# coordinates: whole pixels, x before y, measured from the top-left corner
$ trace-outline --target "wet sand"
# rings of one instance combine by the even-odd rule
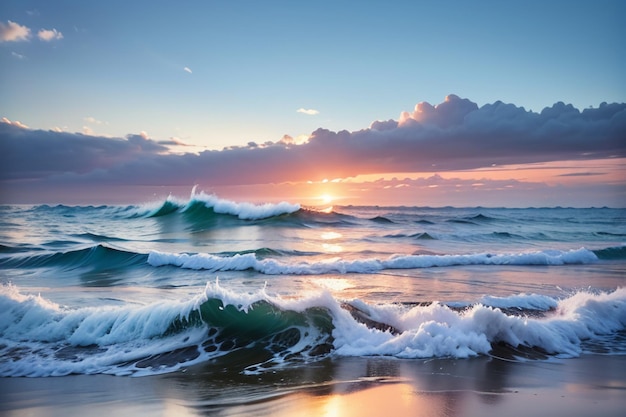
[[[226,362],[205,364],[171,374],[137,378],[102,375],[88,375],[42,378],[0,378],[0,416],[174,416],[343,416],[352,417],[383,416],[395,417],[436,416],[458,417],[465,416],[526,416],[539,415],[562,416],[622,416],[626,407],[626,356],[585,355],[579,358],[514,362],[484,357],[469,359],[404,360],[381,358],[339,358],[325,360],[319,363],[257,375],[243,375]]]

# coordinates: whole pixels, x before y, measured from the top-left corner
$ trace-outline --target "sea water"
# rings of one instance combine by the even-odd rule
[[[224,358],[241,374],[254,375],[352,357],[382,357],[406,359],[500,357],[509,360],[549,360],[553,358],[575,358],[587,354],[626,355],[626,209],[594,208],[460,208],[335,206],[322,209],[304,207],[296,203],[258,204],[230,201],[202,193],[193,193],[188,200],[174,199],[127,206],[0,206],[0,376],[42,377],[75,374],[107,374],[137,376],[170,373]]]

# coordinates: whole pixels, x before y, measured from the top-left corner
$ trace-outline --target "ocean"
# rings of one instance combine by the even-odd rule
[[[250,401],[273,395],[278,386],[293,392],[332,382],[341,383],[378,374],[370,369],[367,375],[310,377],[307,370],[353,363],[364,358],[401,366],[441,359],[467,364],[484,361],[576,363],[589,355],[626,356],[626,209],[596,208],[490,208],[341,206],[314,208],[292,203],[258,204],[230,201],[195,191],[188,199],[173,198],[136,205],[68,206],[64,205],[0,206],[0,377],[39,377],[104,374],[125,378],[169,374],[181,378],[198,378],[198,368],[207,380],[221,380],[214,397],[222,404],[242,403],[242,389],[253,387]],[[226,368],[234,383],[218,378]]]

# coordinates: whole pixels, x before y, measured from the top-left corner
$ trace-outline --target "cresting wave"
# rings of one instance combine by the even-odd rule
[[[384,259],[365,259],[349,260],[335,259],[313,262],[286,263],[273,259],[258,259],[254,253],[244,254],[239,254],[229,257],[225,257],[208,254],[180,254],[151,251],[148,257],[148,263],[156,267],[170,265],[190,269],[217,271],[239,271],[251,269],[264,274],[273,275],[305,275],[339,273],[374,273],[388,269],[407,269],[458,266],[463,265],[551,265],[584,264],[596,262],[598,258],[594,252],[587,249],[582,248],[577,250],[564,251],[552,250],[504,254],[495,254],[487,253],[460,255],[397,255]]]
[[[244,202],[240,203],[218,198],[216,195],[209,195],[202,192],[196,193],[194,189],[189,200],[184,201],[171,196],[161,203],[148,204],[143,206],[135,207],[130,207],[127,209],[131,215],[141,217],[160,217],[176,213],[183,213],[189,215],[202,215],[207,216],[212,214],[233,216],[241,220],[260,220],[296,212],[300,209],[300,205],[283,202],[275,204],[271,203],[255,204]]]
[[[237,294],[210,282],[201,293],[187,300],[161,302],[142,306],[65,308],[38,296],[24,295],[14,286],[2,286],[0,292],[0,376],[44,376],[99,373],[140,376],[174,371],[188,366],[228,355],[229,362],[245,373],[258,373],[288,365],[292,366],[318,360],[329,355],[348,356],[380,355],[400,358],[467,357],[498,354],[507,345],[509,352],[535,352],[534,358],[541,358],[543,354],[570,357],[584,353],[586,341],[604,340],[626,329],[626,289],[620,288],[610,292],[579,292],[561,299],[531,294],[519,294],[503,298],[486,296],[478,303],[459,308],[433,302],[426,305],[370,305],[358,300],[346,302],[335,299],[325,291],[289,300],[269,295],[263,290],[248,294]],[[608,347],[605,353],[625,354],[623,346]],[[541,314],[528,314],[532,310]]]

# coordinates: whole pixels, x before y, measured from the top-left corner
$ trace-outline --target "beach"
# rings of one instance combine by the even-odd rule
[[[427,360],[403,360],[379,358],[345,358],[251,378],[226,370],[216,373],[213,367],[199,366],[172,374],[133,378],[102,375],[82,375],[42,378],[0,378],[1,397],[0,412],[6,417],[39,416],[109,416],[113,415],[146,416],[332,416],[360,417],[392,415],[396,417],[433,416],[459,417],[466,416],[518,416],[539,415],[562,416],[621,416],[626,408],[626,356],[586,355],[581,358],[545,361],[513,362],[489,358],[476,358],[468,360],[439,359]]]

